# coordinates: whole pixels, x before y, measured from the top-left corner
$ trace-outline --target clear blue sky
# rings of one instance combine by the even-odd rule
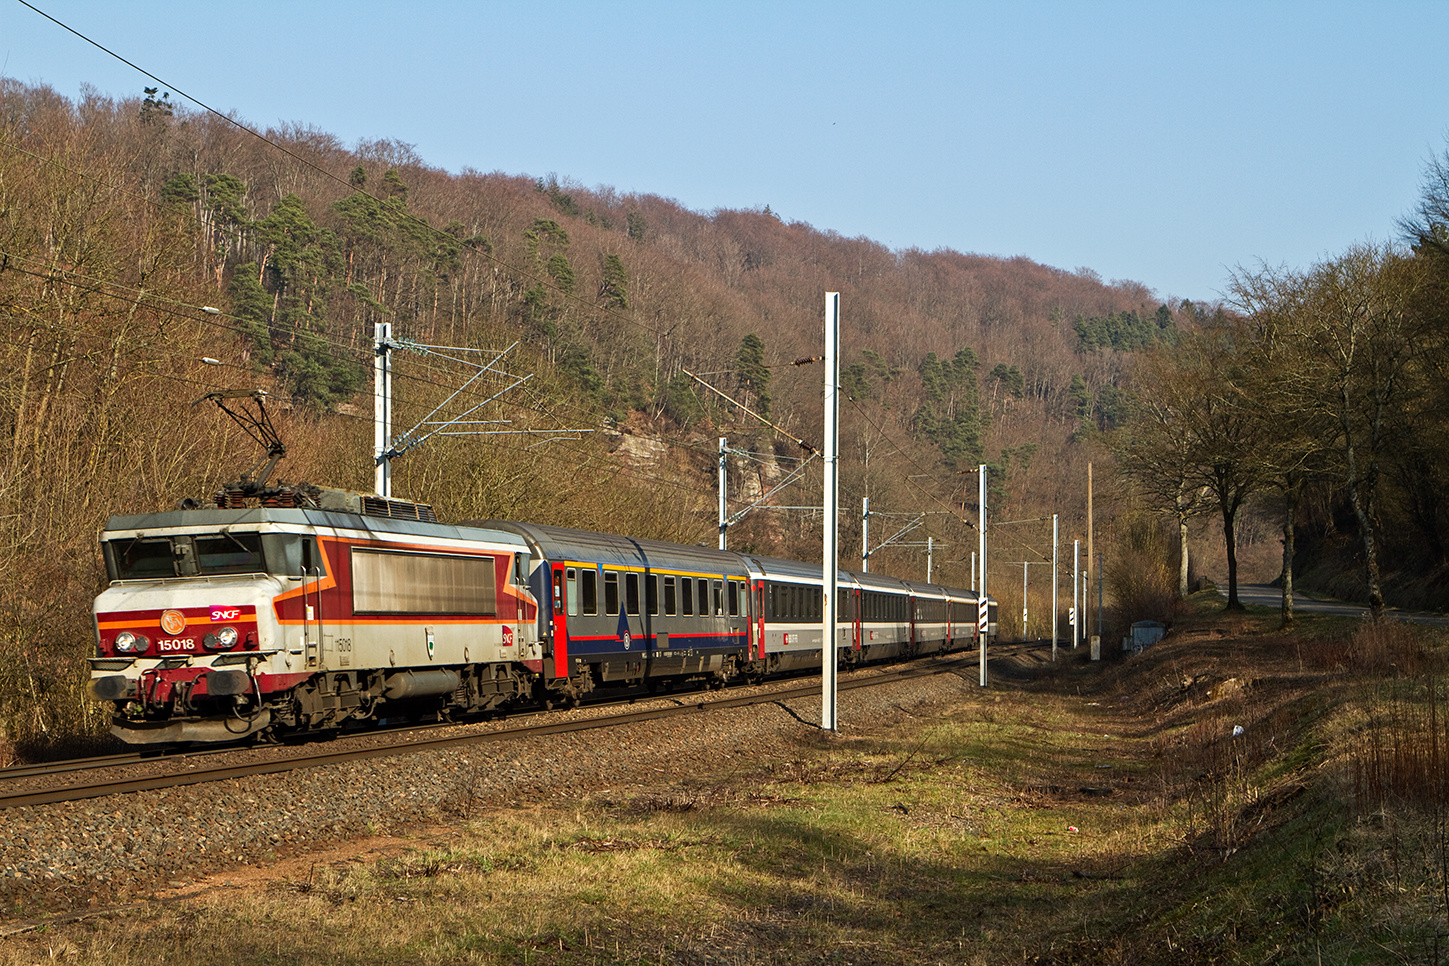
[[[257,127],[297,121],[334,133],[349,145],[364,137],[408,141],[434,167],[542,175],[669,197],[694,210],[768,205],[783,217],[888,245],[1010,255],[1145,283],[1164,297],[1214,298],[1235,265],[1307,265],[1358,241],[1394,239],[1394,221],[1414,205],[1425,160],[1445,148],[1449,122],[1449,2],[879,2],[487,2],[256,0],[249,3],[143,3],[130,0],[32,0],[36,6],[173,85]],[[44,82],[73,99],[85,82],[115,96],[137,95],[152,82],[12,0],[0,0],[0,72],[21,82]]]

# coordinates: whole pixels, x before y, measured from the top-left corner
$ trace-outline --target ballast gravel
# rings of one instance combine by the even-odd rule
[[[420,824],[447,824],[479,808],[579,800],[598,793],[618,794],[700,774],[748,774],[760,761],[792,751],[818,736],[819,698],[794,700],[548,736],[527,737],[308,768],[286,772],[66,803],[8,809],[0,822],[0,896],[11,916],[27,916],[88,904],[106,905],[137,899],[229,868],[266,863],[355,837],[395,833]],[[947,673],[841,692],[838,714],[843,734],[892,714],[957,698],[975,688],[974,675]],[[585,708],[567,714],[585,716],[609,711]],[[266,753],[244,749],[235,755]]]

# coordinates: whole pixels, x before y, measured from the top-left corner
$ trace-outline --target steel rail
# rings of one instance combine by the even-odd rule
[[[551,735],[618,726],[691,714],[786,701],[819,696],[817,683],[759,694],[715,698],[609,716],[559,721],[550,721],[477,734],[445,736],[350,750],[324,752],[248,764],[189,769],[165,774],[73,784],[46,789],[8,793],[0,791],[0,809],[50,804],[298,770],[372,758],[441,750],[493,741]],[[902,667],[878,672],[841,683],[841,690],[876,686],[914,678],[950,673],[971,662],[959,657],[927,667]]]

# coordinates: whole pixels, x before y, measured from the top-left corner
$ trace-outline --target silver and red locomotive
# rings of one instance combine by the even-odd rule
[[[454,716],[574,702],[597,688],[753,678],[821,665],[822,573],[818,565],[541,525],[494,521],[451,525],[437,522],[429,506],[302,485],[268,489],[260,506],[246,506],[223,490],[212,507],[112,518],[100,537],[110,585],[95,601],[97,655],[92,660],[91,694],[114,705],[112,732],[130,743],[223,742],[317,732],[406,715]],[[841,573],[835,655],[845,665],[972,646],[978,642],[976,592],[861,573]],[[987,636],[996,632],[992,601]]]

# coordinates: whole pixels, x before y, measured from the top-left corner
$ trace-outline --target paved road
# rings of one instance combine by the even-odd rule
[[[1295,592],[1294,597],[1295,612],[1312,613],[1356,617],[1366,617],[1369,613],[1367,606],[1331,600],[1314,600]],[[1239,599],[1244,603],[1277,609],[1281,607],[1282,592],[1280,588],[1264,584],[1238,584]],[[1402,610],[1397,608],[1388,608],[1387,615],[1392,619],[1441,627],[1449,627],[1449,617],[1441,613]],[[1218,585],[1225,596],[1226,581]]]

